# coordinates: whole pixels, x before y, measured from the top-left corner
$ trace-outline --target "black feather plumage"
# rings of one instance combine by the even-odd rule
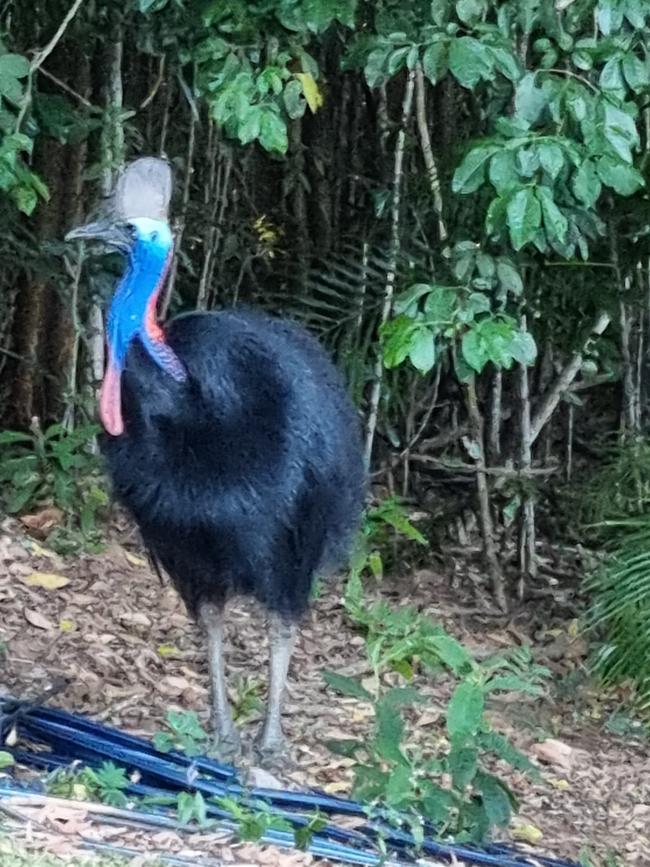
[[[126,431],[119,437],[105,436],[102,441],[116,495],[135,517],[148,547],[170,576],[192,614],[206,601],[222,602],[231,594],[252,595],[268,609],[294,621],[306,610],[314,574],[341,564],[360,516],[364,495],[364,476],[358,419],[334,365],[312,337],[296,325],[253,311],[186,314],[172,320],[165,329],[165,340],[187,369],[187,380],[178,382],[156,365],[137,338],[130,345],[122,378],[122,407]]]

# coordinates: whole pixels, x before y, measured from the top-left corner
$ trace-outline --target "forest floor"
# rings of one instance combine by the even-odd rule
[[[206,719],[208,702],[206,659],[199,631],[188,618],[175,592],[150,572],[132,534],[110,543],[101,554],[60,557],[23,534],[14,521],[0,527],[0,692],[28,699],[61,677],[69,683],[52,703],[147,737],[164,728],[164,717],[169,708],[194,709]],[[477,653],[531,642],[536,660],[553,670],[551,694],[544,698],[494,702],[490,715],[497,729],[509,735],[522,751],[539,758],[543,781],[535,783],[515,772],[506,775],[521,804],[514,835],[532,827],[542,833],[534,848],[564,858],[590,857],[590,864],[650,865],[650,742],[620,709],[620,696],[600,696],[584,675],[585,646],[568,621],[540,624],[540,611],[523,610],[508,618],[492,616],[450,586],[447,576],[424,569],[398,582],[385,580],[380,590],[393,603],[408,602],[426,612]],[[285,785],[318,787],[335,794],[349,793],[352,761],[331,755],[323,743],[330,738],[366,737],[371,724],[371,709],[354,699],[335,697],[326,687],[321,673],[328,668],[347,675],[370,675],[360,635],[355,633],[340,602],[341,584],[334,582],[321,594],[305,622],[292,664],[285,723],[291,741],[294,769],[279,775]],[[249,721],[240,723],[246,743],[254,736],[266,672],[266,642],[262,618],[245,605],[233,605],[229,614],[228,655],[229,681],[236,706]],[[280,852],[250,844],[224,845],[223,837],[203,833],[184,838],[168,831],[147,836],[140,831],[111,829],[109,841],[147,851],[166,851],[197,858],[203,851],[227,864],[309,864],[310,856]],[[435,739],[440,733],[441,711],[448,696],[447,684],[428,681],[422,688],[429,700],[408,718],[413,739]],[[65,821],[41,815],[39,823],[15,837],[52,855],[74,851],[76,834],[61,834]],[[30,582],[33,573],[53,573],[69,580],[54,590]]]

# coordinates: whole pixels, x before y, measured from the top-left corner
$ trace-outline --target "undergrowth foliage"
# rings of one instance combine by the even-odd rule
[[[493,729],[488,714],[490,697],[503,692],[519,692],[541,697],[549,671],[533,662],[528,648],[518,648],[477,661],[461,643],[428,617],[409,606],[394,609],[384,601],[369,603],[362,584],[364,571],[380,577],[378,546],[389,526],[420,542],[418,533],[393,500],[369,511],[358,558],[347,582],[344,603],[350,617],[365,636],[366,650],[374,675],[371,684],[332,671],[324,675],[330,688],[371,705],[374,716],[373,730],[366,738],[331,741],[327,744],[334,753],[355,759],[353,793],[370,808],[388,807],[398,822],[397,812],[406,814],[416,839],[421,839],[427,822],[438,836],[475,841],[484,839],[493,829],[507,826],[518,803],[506,783],[486,768],[497,758],[517,769],[536,776],[538,770],[506,737]],[[408,707],[425,703],[430,699],[412,682],[417,675],[439,679],[445,677],[453,683],[449,704],[438,709],[446,731],[417,748],[409,743]],[[397,673],[407,681],[407,685],[386,687],[384,675],[388,672]]]
[[[97,543],[100,537],[99,519],[105,514],[108,501],[98,459],[92,448],[94,439],[99,429],[94,425],[81,426],[69,432],[60,424],[53,424],[43,431],[35,419],[30,432],[8,431],[0,432],[0,506],[7,514],[14,515],[53,505],[62,511],[63,521],[55,526],[48,536],[49,545],[61,551],[72,550],[77,547]]]

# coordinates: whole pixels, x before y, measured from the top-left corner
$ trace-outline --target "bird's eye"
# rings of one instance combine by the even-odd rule
[[[159,234],[157,231],[153,231],[150,237],[151,241],[155,243],[158,239],[159,238]]]
[[[136,226],[132,223],[127,223],[126,228],[130,236],[135,240],[137,237],[137,230]]]

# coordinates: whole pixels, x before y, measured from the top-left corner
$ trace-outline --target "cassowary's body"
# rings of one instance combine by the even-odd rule
[[[306,609],[314,573],[340,562],[362,506],[363,474],[355,414],[332,363],[309,335],[290,324],[252,311],[185,315],[170,321],[165,338],[187,370],[188,378],[179,383],[158,367],[136,339],[131,345],[122,377],[122,408],[126,432],[118,438],[106,436],[102,442],[117,496],[135,516],[147,545],[171,577],[190,610],[196,614],[205,600],[221,605],[230,593],[251,594],[270,610],[288,619],[297,619]]]
[[[119,219],[89,224],[69,234],[74,238],[99,238],[125,255],[128,264],[113,299],[107,321],[108,360],[100,400],[100,417],[107,433],[102,442],[117,496],[133,514],[152,553],[170,575],[191,612],[199,617],[207,630],[215,731],[222,751],[233,752],[239,744],[228,702],[223,655],[223,609],[230,594],[250,594],[271,612],[269,702],[261,740],[263,752],[275,752],[283,740],[280,719],[281,700],[297,621],[306,608],[315,572],[340,561],[360,516],[363,496],[363,468],[356,416],[332,363],[304,330],[253,311],[183,315],[162,328],[156,320],[156,304],[173,256],[174,244],[167,216],[171,185],[170,169],[158,159],[145,158],[130,165],[117,183],[115,204]]]

